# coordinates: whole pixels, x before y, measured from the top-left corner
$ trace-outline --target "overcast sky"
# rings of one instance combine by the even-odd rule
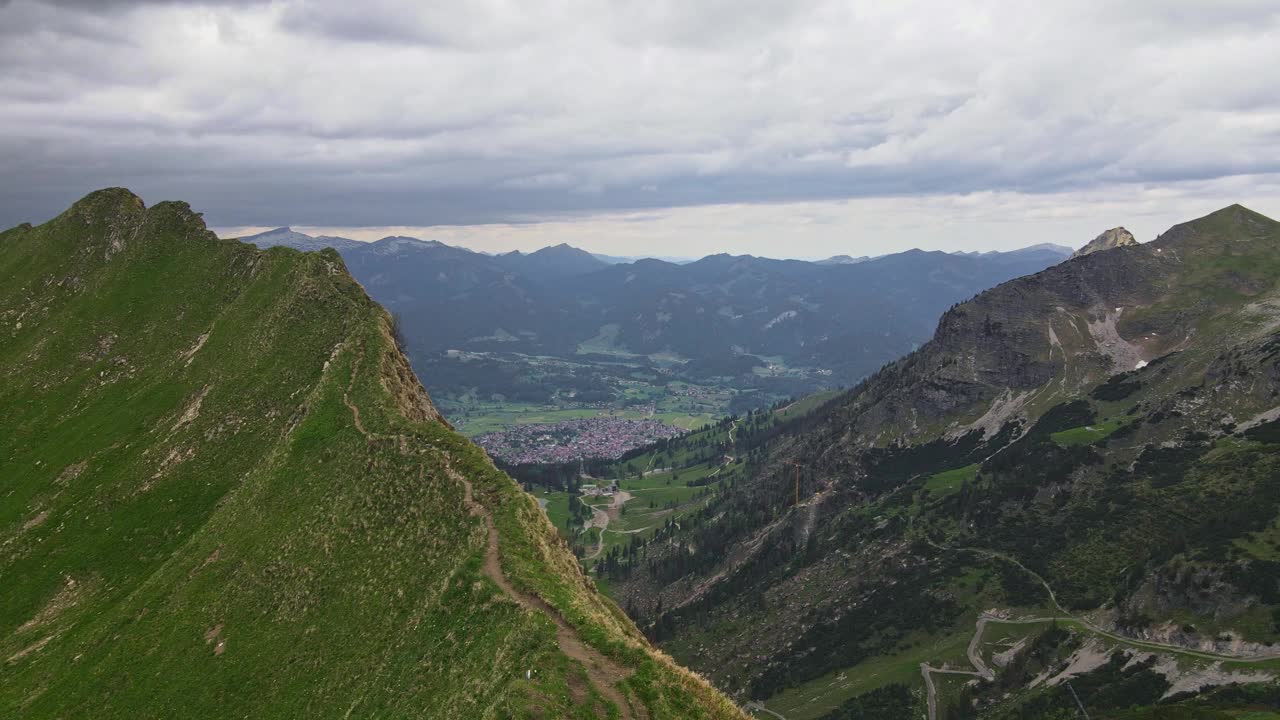
[[[910,247],[986,250],[1046,242],[1079,245],[1110,226],[1126,225],[1143,241],[1174,224],[1236,201],[1280,218],[1280,2],[1266,1],[862,2],[717,0],[358,2],[172,2],[0,0],[0,226],[47,219],[93,188],[124,184],[147,200],[186,199],[223,235],[284,224],[367,240],[395,231],[494,251],[568,242],[602,253],[692,256],[721,251],[788,257],[875,254]]]

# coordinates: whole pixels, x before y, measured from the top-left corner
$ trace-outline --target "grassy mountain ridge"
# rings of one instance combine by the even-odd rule
[[[615,605],[598,595],[531,499],[442,421],[392,338],[390,318],[350,277],[337,253],[266,250],[215,238],[183,202],[148,207],[126,190],[95,192],[49,223],[0,233],[0,402],[6,409],[0,428],[0,706],[9,717],[171,717],[233,712],[257,716],[582,717],[742,717],[727,699],[650,647]]]
[[[722,452],[747,463],[733,487],[641,549],[609,579],[616,596],[666,648],[728,689],[762,701],[783,697],[788,687],[807,697],[822,688],[874,689],[860,678],[915,685],[922,701],[919,663],[966,662],[962,651],[983,611],[998,607],[1024,620],[1059,616],[1075,637],[1047,668],[1050,677],[1094,642],[1162,657],[1149,688],[1178,686],[1210,672],[1196,663],[1235,664],[1274,679],[1274,644],[1280,640],[1280,535],[1280,437],[1274,431],[1280,396],[1280,225],[1236,205],[1172,229],[1152,243],[1096,252],[998,286],[945,313],[931,342],[780,434],[745,435]],[[1016,709],[1033,694],[1024,684],[969,696],[984,716],[1039,717]],[[1163,691],[1130,697],[1138,705],[1157,701]],[[1109,712],[1101,694],[1091,711]]]

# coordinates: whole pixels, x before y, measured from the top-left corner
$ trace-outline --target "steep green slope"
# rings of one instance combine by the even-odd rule
[[[617,608],[597,594],[532,500],[438,417],[391,335],[389,316],[352,280],[335,252],[302,253],[217,240],[185,203],[161,203],[149,209],[125,190],[96,191],[44,226],[21,226],[0,234],[0,547],[0,714],[9,717],[203,717],[228,713],[258,717],[743,717],[724,697],[650,647]]]
[[[1254,681],[1278,676],[1280,631],[1280,431],[1280,224],[1236,205],[1173,229],[1152,243],[1096,252],[990,290],[945,314],[932,341],[782,435],[744,439],[726,453],[750,459],[732,493],[720,493],[703,511],[660,535],[609,579],[618,597],[674,655],[732,691],[761,700],[844,687],[857,694],[887,683],[910,683],[925,710],[920,664],[975,671],[964,651],[984,610],[996,609],[1025,622],[1058,617],[1076,637],[1062,661],[1100,648],[1161,655],[1158,674],[1171,688],[1226,682],[1198,664],[1224,663]],[[981,698],[992,717],[1021,696],[1016,685]],[[788,718],[818,717],[824,711],[797,701],[783,707]]]

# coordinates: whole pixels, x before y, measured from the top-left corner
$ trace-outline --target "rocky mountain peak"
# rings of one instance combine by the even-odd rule
[[[1123,227],[1117,227],[1105,231],[1071,255],[1071,259],[1101,251],[1118,247],[1138,244],[1133,235]]]

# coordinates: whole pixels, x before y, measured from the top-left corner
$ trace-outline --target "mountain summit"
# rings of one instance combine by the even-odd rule
[[[551,282],[596,271],[608,267],[608,263],[583,250],[564,243],[542,248],[531,253],[516,251],[496,256],[496,260],[506,268],[544,282]]]
[[[1104,232],[1072,254],[1071,259],[1110,249],[1138,244],[1133,235],[1123,227],[1115,227]]]
[[[441,419],[393,337],[391,317],[365,294],[333,250],[305,253],[217,239],[186,203],[164,202],[149,208],[125,189],[95,192],[46,224],[0,232],[0,474],[5,501],[0,504],[0,717],[210,717],[231,708],[254,717],[593,718],[746,717],[710,686],[652,649],[622,612],[596,590],[536,503]]]

